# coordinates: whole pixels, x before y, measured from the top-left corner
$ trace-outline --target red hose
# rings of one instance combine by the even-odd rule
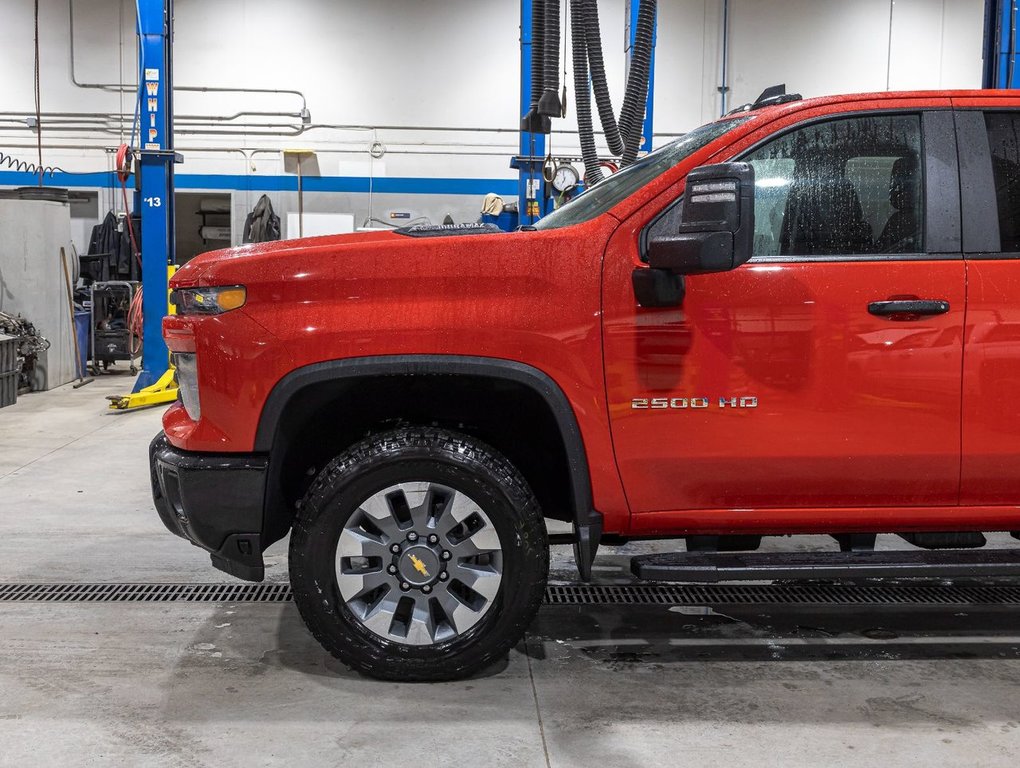
[[[140,287],[133,297],[129,308],[128,317],[128,327],[131,333],[131,352],[133,357],[138,355],[141,351],[143,336],[143,323],[142,300],[143,291]]]
[[[121,144],[118,148],[116,155],[116,174],[121,186],[129,236],[133,253],[140,270],[142,267],[140,252],[134,231],[132,217],[129,207],[126,184],[131,172],[130,149],[127,144]]]
[[[139,248],[133,226],[133,219],[129,206],[126,185],[131,173],[131,150],[127,144],[121,144],[118,148],[116,155],[116,174],[121,186],[128,231],[134,257],[141,271],[142,265]],[[143,292],[140,287],[132,298],[129,309],[128,318],[128,326],[131,333],[131,352],[134,357],[141,351],[143,336],[143,321],[142,300]]]

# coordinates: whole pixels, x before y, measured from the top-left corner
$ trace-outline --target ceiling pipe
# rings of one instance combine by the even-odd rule
[[[240,88],[213,86],[188,86],[174,85],[174,91],[196,92],[203,93],[248,93],[293,95],[300,98],[302,106],[300,111],[295,115],[307,123],[311,122],[305,95],[301,91],[294,89]],[[138,89],[138,84],[122,83],[88,83],[77,81],[75,70],[74,41],[75,37],[74,10],[74,0],[68,0],[70,80],[77,87],[85,89],[95,89],[118,93],[127,92],[135,93]]]

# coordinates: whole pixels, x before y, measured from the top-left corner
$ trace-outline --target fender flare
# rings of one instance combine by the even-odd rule
[[[575,413],[562,389],[549,375],[532,366],[515,361],[483,357],[442,355],[394,355],[351,358],[326,361],[303,366],[288,373],[273,387],[263,407],[256,433],[254,451],[271,453],[278,425],[289,402],[307,387],[325,382],[376,376],[462,375],[511,381],[526,386],[540,396],[550,409],[558,426],[569,465],[574,538],[575,559],[582,579],[590,580],[592,563],[602,534],[602,515],[594,510],[588,459]]]

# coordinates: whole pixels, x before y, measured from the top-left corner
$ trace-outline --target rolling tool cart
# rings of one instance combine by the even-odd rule
[[[91,362],[93,374],[98,375],[116,361],[129,361],[131,374],[138,373],[135,361],[140,353],[140,340],[136,333],[135,315],[137,311],[137,298],[140,288],[139,283],[127,281],[94,282],[91,287],[91,325],[92,329]]]

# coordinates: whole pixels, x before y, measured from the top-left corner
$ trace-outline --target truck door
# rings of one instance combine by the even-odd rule
[[[952,114],[948,109],[926,111],[914,109],[788,119],[785,128],[765,127],[718,160],[743,159],[755,166],[756,182],[754,258],[732,272],[687,277],[683,304],[674,308],[638,308],[631,286],[631,270],[643,267],[641,241],[676,226],[672,210],[683,201],[681,188],[624,223],[610,241],[603,284],[605,366],[612,432],[619,469],[638,530],[744,530],[757,509],[773,510],[758,517],[758,529],[780,528],[809,519],[818,531],[834,530],[824,513],[804,514],[812,508],[882,508],[957,504],[960,478],[960,397],[965,285],[959,230],[959,188]],[[691,510],[715,510],[714,514],[679,514]]]
[[[1020,112],[1016,98],[996,101],[963,100],[956,115],[963,187],[963,245],[968,277],[968,310],[964,344],[961,503],[967,505],[1012,505],[1014,509],[1020,498],[1020,406],[1017,393],[1020,376]]]

